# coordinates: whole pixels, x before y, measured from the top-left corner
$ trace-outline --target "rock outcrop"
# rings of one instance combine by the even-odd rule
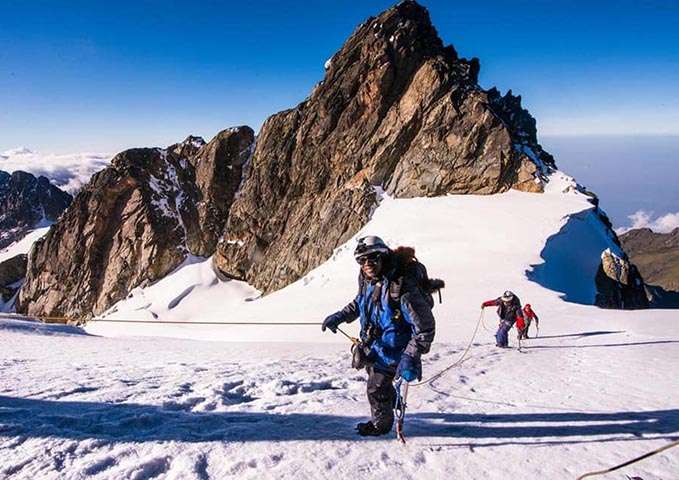
[[[11,174],[0,170],[0,250],[20,239],[40,223],[47,224],[55,222],[72,201],[72,196],[55,186],[44,176],[36,177],[28,172],[16,171]]]
[[[339,52],[327,62],[325,77],[301,105],[268,118],[261,130],[248,177],[230,211],[227,226],[214,263],[227,276],[245,280],[266,292],[281,288],[329,258],[334,248],[352,236],[366,221],[379,201],[377,189],[397,197],[433,196],[454,193],[492,194],[512,188],[541,192],[544,176],[555,163],[537,142],[534,118],[520,105],[520,97],[481,89],[477,82],[479,61],[460,58],[452,46],[444,46],[432,25],[427,10],[412,1],[405,1],[360,25]]]
[[[668,233],[656,233],[647,228],[631,230],[619,236],[622,245],[632,261],[637,265],[647,285],[647,292],[652,305],[658,307],[679,308],[679,227]]]
[[[595,281],[597,289],[595,304],[603,308],[630,309],[648,308],[649,304],[645,291],[643,279],[635,265],[630,262],[626,255],[620,256],[608,249],[601,254],[602,262],[597,272]]]
[[[17,310],[28,314],[84,318],[101,312],[126,296],[132,288],[160,279],[181,264],[190,255],[211,255],[227,218],[227,212],[240,181],[243,166],[249,157],[255,134],[249,127],[240,127],[221,132],[209,143],[197,148],[187,157],[195,143],[190,138],[190,145],[175,145],[170,149],[131,149],[116,155],[109,167],[95,175],[45,237],[36,243],[30,255],[25,284],[21,289]]]

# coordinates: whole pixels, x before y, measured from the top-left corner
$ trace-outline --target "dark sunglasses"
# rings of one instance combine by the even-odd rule
[[[361,265],[368,264],[374,265],[378,263],[381,259],[382,255],[378,253],[373,253],[375,254],[371,254],[360,257],[356,259],[357,263]]]

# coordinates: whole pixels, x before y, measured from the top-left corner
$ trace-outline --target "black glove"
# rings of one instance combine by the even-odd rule
[[[343,323],[344,319],[343,320],[343,316],[339,311],[327,317],[323,322],[321,329],[324,331],[328,329],[333,333],[337,333],[337,328],[339,324]]]
[[[422,367],[419,355],[414,357],[407,353],[403,353],[396,372],[396,378],[403,378],[407,383],[416,380],[414,379],[420,380],[422,377]]]

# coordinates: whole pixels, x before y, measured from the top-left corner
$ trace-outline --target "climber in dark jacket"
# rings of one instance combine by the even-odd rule
[[[500,318],[499,328],[496,333],[496,346],[504,348],[508,347],[508,333],[516,321],[518,329],[523,329],[525,325],[520,301],[518,297],[510,291],[505,291],[501,297],[482,303],[481,308],[492,306],[497,306],[497,313]]]
[[[404,247],[391,251],[379,237],[369,236],[360,239],[354,253],[355,258],[360,266],[357,295],[346,307],[324,319],[322,330],[330,329],[334,334],[341,323],[349,323],[360,317],[361,331],[359,344],[354,346],[353,367],[365,368],[368,374],[367,393],[372,415],[371,421],[357,424],[358,434],[364,436],[382,435],[391,431],[394,419],[393,410],[395,399],[395,391],[392,383],[396,377],[409,382],[422,377],[420,356],[428,352],[435,334],[435,321],[432,313],[433,299],[430,293],[424,291],[420,280],[428,278],[424,266],[415,260],[413,249]]]

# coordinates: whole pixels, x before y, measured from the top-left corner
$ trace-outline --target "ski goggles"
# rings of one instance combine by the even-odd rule
[[[382,254],[378,252],[374,252],[376,253],[373,253],[356,258],[357,263],[360,265],[369,264],[374,265],[378,263],[382,258]]]

